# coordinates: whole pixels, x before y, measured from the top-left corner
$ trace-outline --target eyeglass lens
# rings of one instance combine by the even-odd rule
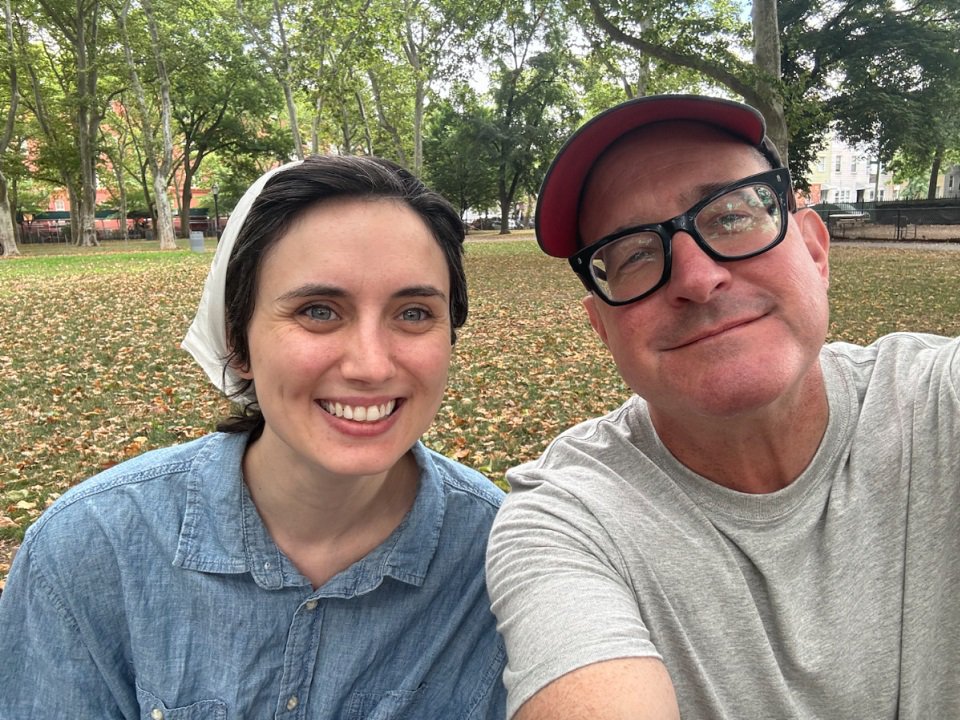
[[[767,184],[757,183],[737,188],[716,198],[697,211],[692,221],[697,238],[721,258],[735,259],[755,254],[765,249],[778,238],[784,218],[776,193]],[[644,294],[656,286],[663,276],[665,262],[664,241],[656,230],[645,230],[626,235],[598,249],[590,259],[591,272],[602,293],[614,301],[626,301]]]

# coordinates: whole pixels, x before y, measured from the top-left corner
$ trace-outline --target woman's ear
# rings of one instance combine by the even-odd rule
[[[242,379],[247,380],[253,380],[253,375],[249,360],[244,363],[241,359],[241,355],[234,348],[234,347],[228,335],[227,344],[229,351],[227,358],[226,366]]]

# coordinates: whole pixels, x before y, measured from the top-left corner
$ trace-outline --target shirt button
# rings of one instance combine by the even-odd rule
[[[315,610],[318,605],[318,601],[315,600],[311,600],[305,603],[305,609],[311,611]]]
[[[289,698],[286,704],[287,710],[291,711],[295,709],[298,705],[298,698],[294,695]]]
[[[263,563],[263,569],[268,571],[272,569],[272,564],[268,561]]]
[[[164,714],[162,710],[158,708],[153,708],[149,716],[154,720],[163,720]]]

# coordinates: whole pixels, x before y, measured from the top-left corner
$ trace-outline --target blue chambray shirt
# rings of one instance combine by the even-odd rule
[[[505,693],[501,679],[505,656],[486,593],[483,565],[488,531],[504,494],[484,477],[417,444],[413,450],[421,471],[419,492],[408,516],[382,545],[315,591],[271,540],[242,482],[241,463],[247,436],[215,433],[184,445],[154,451],[117,466],[66,492],[28,531],[0,600],[0,719],[9,720],[40,718],[191,720],[202,718],[474,719],[504,717]]]

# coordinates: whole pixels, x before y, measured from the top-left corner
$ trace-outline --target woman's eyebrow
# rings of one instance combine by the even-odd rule
[[[307,283],[282,293],[277,299],[281,301],[294,300],[319,296],[341,298],[350,295],[345,289],[334,285],[319,283]],[[427,285],[417,285],[403,288],[393,293],[393,297],[401,298],[414,297],[438,297],[446,299],[445,293],[435,286]]]
[[[416,297],[439,297],[445,299],[446,295],[438,288],[428,285],[419,285],[400,289],[392,295],[397,298]]]
[[[318,283],[307,283],[282,293],[277,299],[281,301],[298,299],[317,296],[338,297],[344,297],[348,294],[343,288],[333,285]]]

